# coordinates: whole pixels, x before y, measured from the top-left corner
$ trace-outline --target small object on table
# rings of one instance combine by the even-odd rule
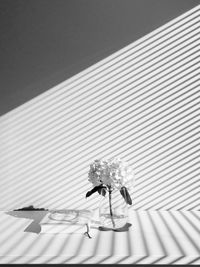
[[[87,234],[88,237],[91,238],[90,233],[90,223],[92,219],[93,212],[89,210],[77,210],[65,209],[67,210],[63,210],[49,211],[41,221],[40,224],[41,228],[41,232],[39,233],[56,234],[60,233],[67,234],[72,234],[81,233],[85,235]]]

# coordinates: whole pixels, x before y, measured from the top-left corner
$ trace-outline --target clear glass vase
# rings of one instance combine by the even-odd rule
[[[108,191],[107,191],[105,196],[102,196],[99,206],[99,217],[101,226],[99,227],[106,229],[118,229],[122,228],[127,225],[128,217],[128,207],[124,199],[120,193],[120,191],[116,189]]]

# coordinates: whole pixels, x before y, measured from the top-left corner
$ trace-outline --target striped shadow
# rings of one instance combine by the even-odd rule
[[[135,185],[133,193],[135,209],[170,209],[188,209],[198,207],[198,171],[197,167],[199,146],[198,135],[199,107],[199,85],[200,5],[196,7],[112,55],[30,101],[4,115],[0,119],[0,186],[1,190],[0,199],[0,209],[10,209],[28,205],[43,206],[47,208],[95,208],[98,203],[97,196],[92,196],[90,200],[85,200],[85,193],[90,187],[87,177],[89,164],[96,158],[118,156],[128,161],[135,171]],[[182,203],[175,198],[179,195]],[[184,188],[184,182],[189,186]]]

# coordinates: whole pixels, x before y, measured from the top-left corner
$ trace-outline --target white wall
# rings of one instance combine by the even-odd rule
[[[199,209],[199,120],[199,75],[200,5],[100,62],[1,117],[0,126],[0,209],[11,209],[31,205],[48,208],[62,208],[71,207],[75,208],[94,207],[98,206],[98,195],[94,195],[86,200],[85,193],[91,188],[86,176],[91,162],[97,158],[118,156],[127,161],[132,165],[135,171],[135,189],[132,195],[135,209]]]

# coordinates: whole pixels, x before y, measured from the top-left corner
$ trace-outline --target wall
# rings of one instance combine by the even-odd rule
[[[38,207],[55,208],[62,208],[71,207],[75,208],[94,207],[98,206],[98,196],[94,195],[85,200],[85,194],[90,188],[87,175],[89,165],[95,158],[118,156],[129,162],[135,171],[135,185],[132,194],[134,202],[133,209],[199,209],[199,171],[198,167],[199,157],[199,109],[199,69],[200,5],[110,56],[17,108],[9,112],[0,118],[0,186],[1,190],[0,199],[0,209],[11,209],[31,205]]]

